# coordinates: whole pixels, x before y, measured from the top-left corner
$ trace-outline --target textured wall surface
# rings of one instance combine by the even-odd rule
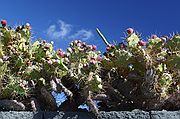
[[[83,112],[29,112],[23,111],[19,112],[15,111],[4,112],[0,112],[0,119],[97,119],[95,118],[100,119],[180,119],[180,111],[155,111],[147,112],[138,110],[133,110],[135,111],[121,111],[115,112],[117,111],[105,112],[100,112],[100,115],[97,117],[93,116],[91,113]]]

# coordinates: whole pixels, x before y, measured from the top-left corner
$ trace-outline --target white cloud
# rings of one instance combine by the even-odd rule
[[[75,27],[73,25],[69,24],[68,24],[65,22],[61,20],[59,20],[55,26],[55,24],[48,26],[50,27],[46,30],[46,34],[53,40],[64,39],[69,40],[73,40],[77,39],[84,40],[84,41],[89,39],[93,37],[94,36],[92,31],[90,30],[82,29],[78,30],[76,27],[75,29],[77,29],[77,30],[76,32],[73,28]]]
[[[57,25],[50,25],[48,29],[47,30],[47,35],[51,38],[56,40],[57,39],[61,39],[59,38],[63,39],[69,34],[72,28],[72,25],[70,24],[68,24],[61,20],[59,20]]]
[[[80,30],[73,34],[69,36],[69,39],[75,40],[73,39],[87,40],[93,37],[93,35],[92,31],[83,29]]]

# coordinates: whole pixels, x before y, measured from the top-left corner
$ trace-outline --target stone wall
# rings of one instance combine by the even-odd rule
[[[155,111],[147,112],[138,110],[133,110],[135,111],[121,111],[115,112],[117,111],[104,112],[100,112],[100,115],[97,117],[93,116],[91,113],[83,112],[33,112],[19,111],[21,112],[14,111],[4,112],[0,112],[0,119],[97,119],[95,118],[100,119],[180,119],[180,111]]]

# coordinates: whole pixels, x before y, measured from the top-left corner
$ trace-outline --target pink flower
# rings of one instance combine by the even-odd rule
[[[106,48],[107,52],[108,51],[111,49],[108,45]]]
[[[49,49],[50,47],[49,43],[48,45],[47,43],[44,47],[45,49]]]
[[[27,29],[31,30],[32,28],[30,24],[28,23],[26,23],[26,25]]]
[[[50,65],[52,65],[53,61],[52,63],[52,60],[48,60],[47,63]]]
[[[44,40],[41,42],[45,44],[46,42],[46,40]]]
[[[9,56],[3,56],[3,60],[6,61],[9,59]]]
[[[110,46],[113,50],[115,47],[115,45],[114,44],[110,44]]]
[[[86,47],[86,43],[84,41],[82,44],[83,47]]]
[[[93,65],[97,63],[98,62],[94,60],[90,60],[90,64],[94,64]]]
[[[96,45],[92,45],[92,50],[96,50],[97,49]]]
[[[93,48],[93,46],[91,45],[87,45],[88,48],[92,50]]]
[[[153,39],[157,38],[157,35],[154,34],[150,37]]]
[[[102,57],[100,56],[98,56],[97,60],[100,61],[102,61]]]
[[[141,40],[137,43],[141,46],[145,46],[146,44],[146,42]]]
[[[62,58],[65,57],[65,52],[63,52],[60,48],[57,52],[57,55]]]
[[[2,20],[1,23],[4,28],[7,24],[7,21],[6,20]]]
[[[122,49],[126,48],[126,45],[124,43],[120,43],[119,45],[121,49],[122,47]]]
[[[77,46],[80,47],[82,46],[82,43],[77,43]]]
[[[131,28],[129,28],[128,27],[127,32],[129,35],[133,33],[135,31]]]
[[[78,42],[78,40],[75,40],[74,43],[77,44]]]

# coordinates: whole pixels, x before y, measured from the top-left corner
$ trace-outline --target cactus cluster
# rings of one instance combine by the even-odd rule
[[[98,107],[93,100],[101,101],[99,110],[121,110],[125,103],[126,104],[133,105],[133,108],[139,108],[147,110],[154,109],[171,109],[169,108],[179,109],[180,97],[179,95],[180,91],[180,34],[175,34],[170,37],[165,36],[159,37],[153,34],[149,39],[145,40],[141,39],[140,35],[132,28],[128,28],[127,31],[126,42],[115,44],[110,44],[105,38],[98,28],[97,31],[107,46],[106,49],[107,51],[102,54],[97,49],[96,45],[90,45],[78,40],[72,41],[66,51],[59,49],[56,52],[53,47],[53,44],[41,39],[39,39],[34,42],[31,41],[31,28],[30,24],[20,25],[14,28],[9,27],[6,20],[2,20],[0,28],[0,101],[7,102],[6,100],[16,100],[20,102],[13,101],[13,106],[8,106],[8,104],[1,105],[0,108],[6,108],[10,110],[58,110],[56,101],[51,92],[54,91],[58,93],[64,92],[70,103],[75,102],[78,107],[80,100],[79,96],[83,99],[82,103],[86,103],[91,111],[96,114],[98,114]]]
[[[139,105],[139,102],[143,102],[145,104],[141,104],[141,107],[147,109],[163,109],[166,103],[171,103],[173,107],[179,108],[178,104],[176,104],[176,100],[180,101],[180,100],[175,98],[173,99],[171,98],[175,95],[179,95],[180,91],[180,67],[179,63],[180,59],[180,35],[176,34],[170,37],[164,36],[160,37],[153,35],[145,41],[141,39],[141,38],[132,28],[128,28],[127,33],[126,42],[118,44],[119,45],[108,44],[106,50],[108,50],[104,53],[105,57],[102,62],[102,66],[107,70],[115,69],[117,73],[121,79],[131,83],[134,84],[137,90],[130,90],[132,94],[133,91],[134,94],[139,93],[136,98],[140,100],[135,100],[132,95],[131,100]],[[105,40],[107,44],[107,39],[102,39]],[[129,98],[126,94],[123,95],[127,96]]]

